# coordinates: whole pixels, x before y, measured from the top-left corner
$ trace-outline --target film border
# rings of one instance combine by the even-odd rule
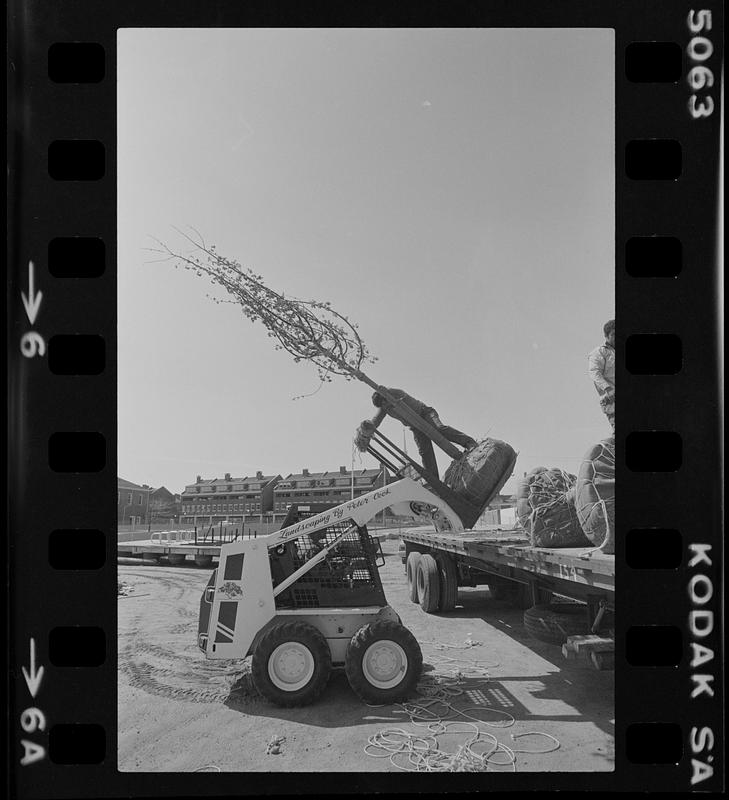
[[[722,533],[718,286],[716,269],[718,188],[719,74],[722,55],[723,7],[720,3],[566,2],[557,11],[542,3],[486,4],[476,12],[467,4],[451,4],[446,12],[427,5],[414,16],[390,7],[284,13],[274,4],[240,8],[231,3],[190,3],[170,17],[167,4],[59,2],[50,9],[37,1],[10,4],[10,96],[15,108],[9,138],[12,210],[10,237],[11,346],[9,559],[11,574],[12,761],[17,795],[24,797],[223,795],[246,793],[238,775],[121,774],[116,772],[116,706],[117,652],[113,497],[116,490],[116,249],[115,234],[116,180],[116,31],[118,27],[354,26],[610,27],[615,29],[616,133],[616,291],[619,353],[630,335],[659,333],[680,336],[683,363],[676,375],[631,374],[619,359],[617,380],[622,399],[617,414],[617,531],[652,528],[678,529],[683,541],[681,567],[660,572],[630,569],[619,547],[616,556],[618,592],[630,601],[630,618],[618,602],[616,649],[616,771],[612,774],[548,774],[551,789],[717,790],[723,787],[723,688],[719,677],[723,660],[720,616]],[[98,375],[52,375],[38,350],[55,335],[101,336],[105,343],[105,367]],[[676,668],[630,667],[624,643],[629,625],[679,627],[684,655]],[[624,52],[634,42],[676,42],[683,53],[682,77],[675,83],[630,82],[625,75]],[[76,571],[52,569],[48,559],[48,541],[53,529],[88,529],[105,534],[105,561],[99,569]],[[53,666],[48,661],[49,633],[73,625],[105,630],[104,663],[74,670]],[[642,278],[629,274],[625,248],[630,238],[676,236],[683,249],[681,272],[673,278]],[[105,732],[102,763],[78,765],[53,764],[47,754],[54,726],[73,723],[101,725]],[[48,248],[55,239],[88,236],[105,244],[105,264],[96,277],[57,278],[49,271]],[[632,470],[626,466],[628,432],[678,432],[682,444],[680,468],[665,472]],[[676,764],[633,764],[625,754],[632,724],[670,723],[680,725],[680,756]],[[86,83],[53,82],[48,75],[49,50],[57,43],[99,44],[104,50],[104,75]],[[629,143],[655,139],[680,142],[681,174],[673,180],[639,180],[626,175]],[[695,120],[687,111],[691,91],[686,83],[692,38],[705,33],[713,44],[715,114]],[[103,467],[89,471],[54,471],[49,464],[49,443],[55,433],[95,433],[103,436]],[[323,791],[317,775],[258,775],[251,792]],[[54,143],[80,141],[102,144],[67,157],[86,179],[70,180],[62,172],[51,178]],[[444,790],[484,788],[481,775],[411,777],[410,788]],[[387,790],[390,776],[375,773],[351,776],[349,791]],[[535,775],[488,776],[488,788],[533,788]],[[89,440],[58,451],[60,460],[102,455]],[[711,10],[713,32],[689,30],[690,10]],[[19,768],[27,749],[23,740],[43,749],[44,756]],[[697,612],[713,612],[713,629],[702,636]],[[694,668],[696,643],[711,649],[713,656]]]

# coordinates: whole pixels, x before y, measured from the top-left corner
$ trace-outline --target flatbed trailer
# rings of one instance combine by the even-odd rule
[[[478,530],[451,533],[420,529],[401,531],[400,553],[407,570],[410,553],[428,554],[438,560],[441,583],[456,580],[458,588],[487,585],[492,595],[527,609],[546,608],[553,599],[566,598],[584,604],[584,635],[565,635],[562,650],[564,657],[575,658],[578,654],[590,657],[598,669],[611,668],[613,631],[605,631],[614,610],[615,557],[590,546],[563,548],[532,547],[526,535],[518,531]],[[445,610],[442,603],[430,608],[420,602],[426,611]],[[428,580],[427,575],[412,576],[408,573],[408,580]],[[415,600],[417,587],[413,587],[411,599]],[[437,580],[434,569],[431,580]],[[441,584],[440,592],[447,591]],[[443,568],[449,560],[448,570]],[[453,598],[457,590],[453,587]]]
[[[463,581],[460,585],[469,586],[509,581],[541,591],[589,602],[591,598],[602,599],[611,609],[614,602],[615,555],[606,554],[589,546],[565,548],[544,548],[531,546],[526,535],[516,532],[476,530],[459,533],[438,533],[420,530],[402,532],[401,538],[405,545],[405,558],[409,552],[444,552],[455,558]],[[539,593],[529,598],[538,601]]]

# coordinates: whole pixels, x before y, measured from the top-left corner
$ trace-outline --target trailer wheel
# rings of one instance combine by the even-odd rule
[[[458,578],[457,567],[454,559],[449,555],[445,553],[439,553],[434,557],[438,566],[440,583],[440,597],[438,607],[438,611],[445,612],[452,611],[456,606],[458,595]]]
[[[408,588],[409,599],[414,603],[418,603],[417,576],[418,566],[422,555],[418,551],[413,551],[408,554],[406,565],[406,569]]]
[[[364,702],[372,704],[387,704],[405,700],[414,693],[422,670],[422,654],[419,644],[411,632],[400,624],[390,621],[377,621],[363,626],[351,639],[345,655],[345,672],[353,690]]]
[[[570,635],[589,634],[589,625],[586,605],[565,602],[546,605],[536,605],[524,611],[524,626],[533,637],[541,641],[560,645],[564,643]]]
[[[324,636],[314,626],[304,622],[285,622],[270,628],[261,638],[253,654],[252,663],[252,680],[259,693],[275,704],[284,707],[302,706],[311,703],[320,695],[328,680],[331,670],[331,656],[329,646]]]
[[[428,613],[432,613],[438,610],[441,592],[440,578],[438,565],[434,557],[429,554],[421,554],[416,574],[417,591],[418,601],[422,609]]]

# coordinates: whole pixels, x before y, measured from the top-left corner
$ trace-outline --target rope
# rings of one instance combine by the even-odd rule
[[[614,549],[614,533],[612,521],[614,505],[614,466],[615,462],[614,439],[610,438],[602,441],[589,450],[583,459],[578,480],[578,493],[575,504],[578,517],[583,530],[596,547],[587,552],[610,550]]]
[[[451,772],[516,771],[517,753],[536,754],[552,752],[560,748],[560,742],[554,736],[540,731],[531,731],[511,735],[512,743],[523,736],[540,735],[549,738],[553,745],[541,750],[518,749],[500,742],[494,734],[483,727],[508,728],[516,724],[516,718],[507,711],[487,705],[455,706],[455,699],[490,682],[489,670],[500,665],[483,661],[436,655],[429,658],[442,672],[424,676],[416,687],[418,700],[394,704],[406,714],[415,731],[399,728],[385,728],[370,736],[363,749],[366,755],[375,758],[387,758],[396,769],[411,772]],[[438,641],[422,642],[438,650],[464,650],[479,646],[470,635],[463,644],[451,644]],[[461,736],[455,753],[444,751],[439,738]],[[483,719],[474,714],[501,715],[502,719]],[[465,686],[467,678],[475,682]]]

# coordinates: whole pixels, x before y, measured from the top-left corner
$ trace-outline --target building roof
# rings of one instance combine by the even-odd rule
[[[140,485],[126,480],[120,477],[117,478],[118,484],[118,488],[123,489],[131,489],[145,491],[150,491],[152,487]]]
[[[151,494],[158,494],[156,493],[165,494],[173,497],[176,495],[164,486],[159,487],[151,490]]]
[[[350,482],[353,476],[356,481],[367,477],[372,482],[382,474],[382,469],[368,469],[356,470],[353,472],[341,467],[337,470],[318,472],[310,472],[290,473],[278,484],[274,488],[274,492],[289,488],[291,484],[297,485],[302,484],[316,485],[317,482],[332,482],[337,479],[346,479]]]
[[[261,488],[273,481],[280,478],[280,475],[267,475],[258,474],[251,476],[238,477],[226,476],[222,478],[203,479],[201,478],[195,482],[185,486],[183,493],[198,487],[226,486],[230,485],[235,486],[255,484],[260,484]],[[235,489],[232,491],[241,491]]]

